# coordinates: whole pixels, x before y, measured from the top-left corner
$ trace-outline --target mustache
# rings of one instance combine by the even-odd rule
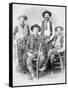
[[[49,20],[49,17],[44,18],[47,20]]]
[[[49,19],[49,17],[45,17],[48,19]]]

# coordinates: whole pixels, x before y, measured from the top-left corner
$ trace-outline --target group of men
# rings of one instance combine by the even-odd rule
[[[59,26],[58,26],[54,28],[53,29],[52,22],[50,20],[51,15],[52,17],[52,13],[50,11],[46,10],[42,13],[42,17],[45,19],[42,21],[42,25],[40,26],[37,24],[32,25],[31,28],[31,29],[28,28],[30,27],[26,24],[25,23],[26,20],[28,19],[26,15],[23,15],[18,17],[19,23],[19,25],[15,27],[14,33],[14,37],[17,42],[17,46],[18,58],[18,64],[19,62],[20,66],[23,66],[21,65],[22,61],[24,65],[25,63],[23,62],[26,62],[26,66],[31,75],[32,78],[35,79],[34,71],[33,69],[32,62],[36,57],[38,60],[38,56],[39,58],[39,71],[43,71],[46,67],[48,60],[48,58],[51,58],[55,53],[59,53],[64,51],[63,46],[63,37],[62,30],[63,32],[63,27]],[[30,29],[33,32],[32,34],[30,33]],[[41,32],[41,34],[40,35],[37,33]]]

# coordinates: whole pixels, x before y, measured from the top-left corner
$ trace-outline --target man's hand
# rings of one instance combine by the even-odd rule
[[[54,40],[52,43],[53,47],[55,44]]]
[[[27,52],[28,57],[29,56],[32,56],[33,54],[29,52]]]
[[[38,55],[42,55],[44,53],[42,52],[38,52]]]
[[[58,53],[64,52],[64,48],[57,50]]]
[[[57,50],[55,49],[51,49],[50,51],[49,49],[48,56],[48,57],[52,55],[57,53]]]
[[[48,43],[50,40],[51,39],[46,39],[46,43]]]

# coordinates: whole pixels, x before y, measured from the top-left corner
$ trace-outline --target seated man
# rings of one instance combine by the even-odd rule
[[[39,57],[37,59],[39,58],[40,59],[39,64],[40,62],[40,66],[42,64],[44,60],[44,56],[42,52],[39,52],[41,47],[41,38],[38,34],[39,31],[41,30],[39,25],[35,24],[36,25],[32,25],[31,29],[33,32],[33,34],[29,36],[28,40],[27,41],[27,54],[28,56],[26,61],[27,65],[27,67],[32,77],[32,79],[35,79],[34,70],[33,69],[32,62],[35,57]]]
[[[52,44],[54,48],[50,49],[48,53],[48,57],[49,57],[53,60],[55,54],[58,53],[65,51],[64,50],[63,41],[64,43],[63,39],[64,39],[62,31],[63,31],[63,28],[61,26],[57,26],[55,29],[55,34],[54,39],[52,43]]]

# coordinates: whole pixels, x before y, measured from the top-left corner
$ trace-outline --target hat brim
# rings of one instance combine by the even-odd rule
[[[18,19],[19,21],[22,16],[26,21],[28,19],[27,16],[23,15],[19,16]]]

